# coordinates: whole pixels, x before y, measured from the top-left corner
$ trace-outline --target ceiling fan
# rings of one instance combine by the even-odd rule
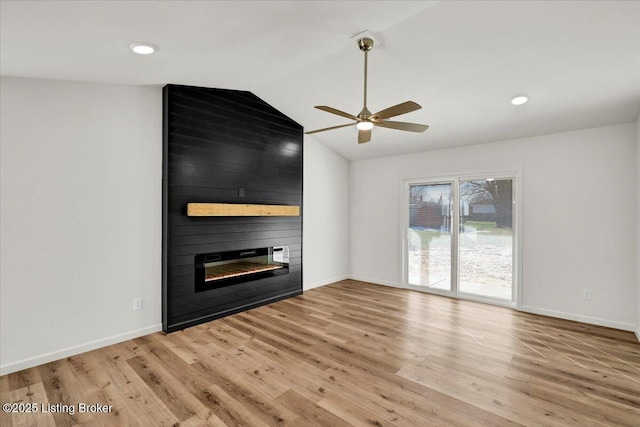
[[[364,52],[364,106],[360,113],[356,116],[328,106],[315,106],[315,108],[353,120],[356,122],[347,124],[329,127],[306,132],[304,134],[311,134],[355,125],[358,129],[358,143],[365,143],[371,141],[371,129],[375,126],[385,127],[391,129],[415,132],[423,132],[427,130],[429,126],[420,124],[392,121],[386,119],[421,109],[420,105],[412,101],[408,101],[382,110],[372,114],[367,107],[367,68],[368,52],[372,50],[374,42],[372,38],[364,37],[357,41],[360,50]]]

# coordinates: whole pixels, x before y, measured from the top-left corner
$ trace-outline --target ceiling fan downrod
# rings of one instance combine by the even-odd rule
[[[367,120],[372,114],[367,108],[367,92],[368,70],[368,52],[372,50],[374,42],[371,38],[362,38],[357,41],[360,50],[364,52],[364,93],[363,108],[357,117],[363,120]]]

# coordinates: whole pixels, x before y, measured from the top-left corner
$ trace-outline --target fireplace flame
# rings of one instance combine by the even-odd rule
[[[239,262],[237,263],[227,264],[211,267],[205,267],[205,282],[209,282],[224,279],[246,275],[283,268],[281,265],[273,264],[262,264],[246,262]]]

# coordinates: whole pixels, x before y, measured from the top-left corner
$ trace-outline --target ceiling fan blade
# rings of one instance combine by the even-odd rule
[[[412,101],[408,101],[385,109],[373,114],[371,118],[373,120],[379,120],[392,117],[403,114],[418,110],[422,108],[420,105]]]
[[[359,120],[356,116],[328,106],[315,106],[315,108],[334,114],[347,118],[354,120]]]
[[[371,130],[359,130],[358,135],[358,143],[360,144],[368,142],[371,140]]]
[[[341,125],[330,127],[319,129],[307,132],[304,133],[306,134],[311,134],[326,131],[341,128],[345,127],[352,126],[356,125],[358,123],[351,123],[349,124]]]
[[[406,131],[415,132],[422,132],[426,131],[429,127],[428,125],[423,125],[419,124],[402,122],[390,121],[378,121],[374,123],[375,125],[387,128]]]

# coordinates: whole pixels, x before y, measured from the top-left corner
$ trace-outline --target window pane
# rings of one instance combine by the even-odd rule
[[[488,179],[484,180],[460,181],[460,215],[459,254],[459,287],[461,292],[508,300],[512,300],[513,220],[512,179]]]
[[[424,286],[434,289],[451,290],[451,219],[452,207],[451,184],[430,184],[426,185],[410,185],[410,213],[408,235],[408,284],[416,286]]]

